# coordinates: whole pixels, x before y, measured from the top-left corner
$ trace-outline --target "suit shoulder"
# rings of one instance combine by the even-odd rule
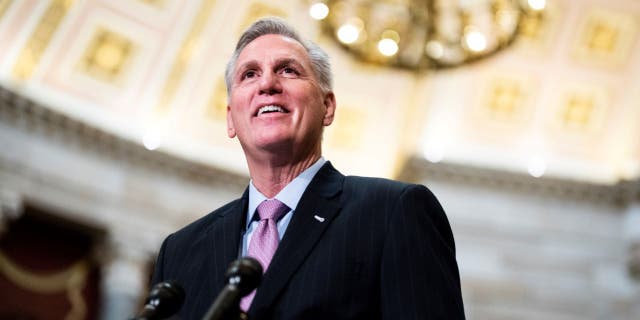
[[[361,191],[376,192],[396,192],[401,193],[408,189],[413,188],[427,188],[421,185],[404,182],[383,178],[373,177],[351,176],[345,176],[345,186],[352,188],[357,188]]]
[[[402,201],[402,199],[415,198],[425,201],[438,203],[437,199],[430,189],[423,185],[404,182],[384,178],[353,176],[346,176],[344,186],[345,197],[359,199],[359,198],[373,200],[377,199],[391,202]]]
[[[175,240],[180,239],[189,238],[200,234],[208,228],[218,219],[226,214],[230,214],[234,211],[232,209],[236,207],[241,200],[242,199],[236,199],[211,212],[204,216],[190,223],[177,231],[172,235]]]

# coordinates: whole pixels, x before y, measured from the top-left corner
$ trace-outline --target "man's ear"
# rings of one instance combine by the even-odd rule
[[[324,126],[328,126],[333,122],[336,106],[336,102],[334,93],[330,90],[329,92],[325,94],[324,100],[325,110],[325,114],[323,120],[323,124]]]
[[[231,114],[231,109],[229,105],[227,105],[227,131],[229,138],[233,138],[236,137],[236,133]]]

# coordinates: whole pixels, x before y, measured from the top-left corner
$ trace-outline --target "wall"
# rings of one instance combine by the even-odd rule
[[[640,314],[640,283],[629,271],[631,241],[628,230],[639,226],[630,226],[628,218],[638,204],[637,189],[637,182],[612,186],[593,185],[565,180],[541,179],[503,171],[494,171],[449,164],[433,164],[415,158],[405,174],[411,180],[427,185],[436,195],[447,213],[453,228],[462,280],[466,312],[469,319],[637,319]]]

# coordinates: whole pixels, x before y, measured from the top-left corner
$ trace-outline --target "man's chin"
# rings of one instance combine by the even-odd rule
[[[263,148],[268,148],[277,147],[288,144],[293,143],[293,138],[291,132],[284,130],[262,130],[253,136],[253,142],[256,147]]]
[[[250,151],[257,151],[260,153],[289,153],[293,148],[294,143],[293,139],[288,138],[284,137],[262,137],[261,139],[257,139],[250,143],[245,142],[244,144],[241,140],[241,144],[246,154],[253,153]]]

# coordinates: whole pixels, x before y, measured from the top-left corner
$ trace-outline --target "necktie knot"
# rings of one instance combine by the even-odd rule
[[[261,220],[265,220],[272,219],[276,221],[282,217],[285,213],[289,211],[289,208],[283,203],[276,199],[272,199],[270,200],[266,200],[259,204],[257,208],[258,215],[259,215]]]

